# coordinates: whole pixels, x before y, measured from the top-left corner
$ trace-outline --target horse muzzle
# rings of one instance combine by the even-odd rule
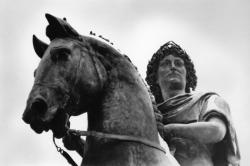
[[[27,105],[22,118],[23,119],[25,123],[30,124],[31,128],[37,133],[39,134],[50,129],[52,130],[55,136],[55,137],[60,138],[64,136],[67,131],[68,127],[68,124],[67,124],[69,117],[67,114],[65,114],[63,110],[58,107],[60,106],[49,106],[45,99],[41,96],[37,96],[28,100]]]

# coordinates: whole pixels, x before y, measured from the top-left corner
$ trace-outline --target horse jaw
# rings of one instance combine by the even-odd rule
[[[53,134],[56,138],[60,138],[64,137],[70,126],[69,121],[69,116],[68,114],[58,113],[56,115],[50,124],[50,129],[52,130]]]

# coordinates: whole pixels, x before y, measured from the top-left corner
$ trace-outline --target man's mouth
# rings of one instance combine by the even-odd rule
[[[175,77],[178,76],[179,78],[180,74],[178,71],[171,71],[173,72],[169,72],[167,75],[167,76],[171,77]]]

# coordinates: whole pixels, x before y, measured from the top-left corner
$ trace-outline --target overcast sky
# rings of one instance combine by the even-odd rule
[[[145,78],[146,66],[153,53],[162,45],[171,39],[187,51],[194,62],[198,77],[197,91],[216,91],[229,102],[238,136],[242,158],[242,166],[248,165],[250,161],[249,155],[250,139],[250,115],[249,106],[250,92],[249,88],[250,82],[249,72],[250,48],[250,1],[244,0],[156,0],[149,1],[141,0],[110,0],[105,2],[100,0],[43,0],[0,0],[0,81],[0,128],[1,132],[0,139],[0,165],[10,166],[56,165],[69,165],[59,154],[53,146],[51,132],[38,135],[27,125],[21,119],[29,92],[33,83],[33,72],[39,62],[32,45],[32,35],[36,34],[42,40],[49,42],[45,35],[45,30],[47,23],[44,14],[49,13],[58,17],[66,17],[69,23],[82,35],[88,35],[91,30],[111,40],[116,48],[127,54],[138,68],[141,75]],[[86,116],[72,119],[73,127],[79,129],[86,129]],[[75,153],[70,153],[79,164],[80,158]]]

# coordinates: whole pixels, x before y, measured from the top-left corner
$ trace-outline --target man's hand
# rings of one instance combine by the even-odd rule
[[[156,122],[157,123],[157,127],[158,131],[162,138],[165,138],[163,136],[163,132],[164,126],[162,122],[163,118],[163,117],[160,111],[158,110],[156,105],[154,103],[153,106]]]
[[[164,126],[163,129],[163,136],[162,136],[165,141],[169,144],[171,141],[171,139],[175,137],[176,135],[174,133],[176,126],[175,124],[168,124]]]
[[[80,156],[81,155],[83,157],[84,146],[85,142],[82,138],[81,140],[81,137],[77,135],[75,135],[69,132],[67,132],[66,136],[63,137],[63,143],[65,147],[69,150],[74,150],[78,152]]]

